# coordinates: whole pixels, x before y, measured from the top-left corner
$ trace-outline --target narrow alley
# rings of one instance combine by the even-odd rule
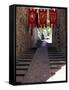
[[[26,7],[17,7],[16,10],[16,82],[20,84],[27,83],[33,83],[44,82],[61,81],[66,80],[66,48],[66,23],[65,25],[66,19],[66,9],[54,8],[56,9],[50,8],[33,8],[29,7],[29,9]],[[57,20],[55,22],[58,24],[51,24],[50,17],[50,10],[56,10],[53,12],[57,11]],[[47,18],[46,26],[42,23],[40,24],[38,19],[39,19],[41,9],[45,14]],[[33,10],[29,12],[36,12],[36,16],[35,20],[33,19],[30,20],[33,20],[29,22],[35,21],[32,23],[36,22],[36,26],[35,24],[28,24],[28,20],[29,20],[31,14],[31,18],[34,16],[35,18],[35,14],[32,14],[27,11],[29,10]],[[64,78],[59,78],[62,77]]]

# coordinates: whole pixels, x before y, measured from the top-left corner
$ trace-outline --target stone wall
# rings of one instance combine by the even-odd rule
[[[66,20],[67,18],[66,13],[66,9],[61,9],[61,11],[60,18],[61,16],[60,21],[60,29],[59,27],[60,33],[60,39],[61,43],[60,45],[61,51],[62,49],[65,53],[66,45],[66,37],[67,29]]]
[[[27,48],[30,48],[30,36],[28,26],[28,8],[24,7],[16,7],[16,56],[20,56]]]
[[[66,28],[67,30],[66,21],[66,16],[67,18],[66,13],[66,9],[57,9],[57,26],[53,29],[55,30],[54,33],[54,41],[55,43],[54,44],[57,49],[65,52],[66,46],[66,35],[67,31]]]
[[[20,56],[26,49],[27,51],[27,48],[33,47],[31,46],[32,44],[32,40],[31,31],[28,26],[28,8],[24,7],[17,7],[16,10],[16,56]],[[53,46],[54,46],[59,50],[63,50],[65,53],[66,45],[66,31],[67,33],[66,26],[66,9],[57,9],[57,26],[53,28]]]

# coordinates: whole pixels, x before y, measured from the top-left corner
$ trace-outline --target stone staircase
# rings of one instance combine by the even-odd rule
[[[29,49],[23,53],[24,54],[19,57],[17,57],[16,62],[16,82],[20,82],[18,83],[23,82],[23,80],[27,72],[32,61],[34,55],[36,51],[36,48],[31,48],[33,49]]]
[[[57,51],[54,47],[49,47],[48,50],[48,54],[49,62],[51,73],[51,75],[53,75],[60,69],[61,69],[62,66],[66,64],[65,57],[64,58],[64,53],[62,52]]]

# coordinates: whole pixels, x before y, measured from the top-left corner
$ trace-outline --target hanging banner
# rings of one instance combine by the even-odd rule
[[[29,14],[28,21],[29,27],[34,28],[32,27],[36,27],[36,10],[32,9],[29,9],[29,13],[27,14]]]
[[[51,24],[56,25],[57,21],[57,13],[56,9],[51,9],[49,10],[50,20],[50,26]]]
[[[47,23],[47,10],[41,9],[39,11],[39,20],[38,21],[39,27],[46,27]]]

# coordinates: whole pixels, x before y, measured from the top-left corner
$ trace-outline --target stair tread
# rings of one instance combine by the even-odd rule
[[[50,69],[60,69],[60,67],[52,67],[51,65]]]
[[[65,59],[63,58],[49,58],[49,61],[65,61]]]
[[[29,66],[31,64],[16,64],[16,66]]]
[[[20,68],[21,69],[28,68],[30,66],[16,66],[16,69]]]
[[[16,62],[31,62],[33,60],[16,60]]]
[[[65,64],[67,62],[63,61],[50,61],[51,64],[55,63],[55,64],[59,63],[57,64],[61,63],[59,64]]]
[[[48,56],[64,56],[64,54],[60,54],[54,53],[48,53]]]
[[[49,56],[49,58],[64,58],[64,56]]]
[[[29,62],[16,62],[16,66],[18,64],[32,64]]]
[[[56,58],[49,58],[49,60],[58,60],[56,59],[60,60],[63,59],[64,61],[64,57],[62,58],[58,58],[54,57]]]
[[[28,70],[16,70],[16,74],[25,74],[27,71]]]
[[[19,58],[33,58],[33,56],[22,56]]]
[[[50,65],[50,68],[60,68],[62,66],[58,65],[60,66],[56,65]]]
[[[59,63],[57,62],[64,63],[66,62],[63,60],[50,60],[50,62],[57,63],[55,62]]]
[[[31,59],[27,58],[26,59],[24,58],[19,58],[15,60],[32,60],[32,57]]]

